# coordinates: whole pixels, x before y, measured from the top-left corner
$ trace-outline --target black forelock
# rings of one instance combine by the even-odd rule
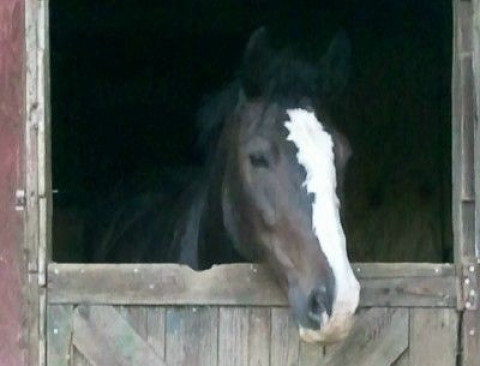
[[[272,60],[265,75],[265,80],[262,80],[262,86],[263,96],[269,103],[274,102],[282,104],[296,104],[305,99],[313,99],[317,93],[317,89],[318,72],[315,68],[301,60],[292,57],[290,51],[285,51]]]

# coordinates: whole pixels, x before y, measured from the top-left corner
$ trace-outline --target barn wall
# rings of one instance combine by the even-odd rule
[[[26,333],[21,334],[25,308],[22,299],[22,290],[26,280],[26,273],[22,256],[22,220],[23,216],[21,211],[16,212],[16,190],[23,186],[23,136],[24,102],[25,87],[24,82],[24,0],[0,0],[0,180],[0,292],[1,296],[0,307],[0,360],[3,365],[23,365],[25,358],[24,350]]]

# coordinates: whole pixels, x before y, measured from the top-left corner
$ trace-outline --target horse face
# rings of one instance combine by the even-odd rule
[[[248,258],[259,257],[269,264],[287,295],[302,338],[307,341],[333,342],[346,337],[351,326],[351,321],[359,300],[359,285],[353,273],[347,256],[346,241],[340,218],[339,183],[343,180],[343,169],[348,158],[348,146],[345,139],[335,131],[328,129],[316,107],[317,101],[312,94],[307,80],[304,88],[300,79],[293,88],[297,88],[294,94],[275,94],[275,88],[282,91],[290,89],[279,80],[267,80],[266,85],[255,85],[255,80],[262,80],[262,73],[255,67],[256,76],[247,83],[245,89],[246,99],[237,109],[235,115],[235,129],[230,135],[235,136],[237,149],[230,157],[235,174],[229,176],[237,181],[237,192],[225,192],[224,207],[228,212],[236,212],[231,221],[236,223],[235,239],[237,250]],[[266,61],[257,61],[257,65],[266,66]],[[300,78],[308,73],[293,73]],[[227,209],[235,205],[235,210]]]

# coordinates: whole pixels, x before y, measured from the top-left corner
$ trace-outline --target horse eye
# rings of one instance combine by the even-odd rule
[[[268,168],[270,164],[266,156],[261,153],[252,153],[250,154],[249,155],[249,160],[253,167],[258,168]]]

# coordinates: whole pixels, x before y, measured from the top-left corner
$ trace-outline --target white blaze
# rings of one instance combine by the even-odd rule
[[[295,144],[298,150],[297,157],[298,161],[306,171],[306,178],[304,185],[309,193],[314,194],[312,206],[312,223],[314,232],[333,272],[335,280],[335,293],[331,318],[326,320],[322,325],[320,333],[316,336],[310,332],[308,336],[320,341],[338,337],[343,337],[350,327],[350,319],[358,305],[360,285],[354,275],[347,256],[346,241],[340,218],[339,205],[339,200],[336,193],[336,171],[334,161],[333,141],[331,136],[317,119],[314,113],[301,109],[291,109],[286,111],[291,121],[286,121],[285,125],[289,132],[287,139]]]

